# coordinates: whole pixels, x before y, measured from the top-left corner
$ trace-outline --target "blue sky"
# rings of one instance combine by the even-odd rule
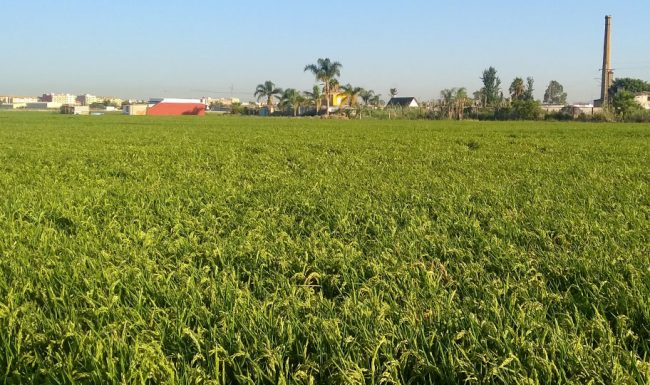
[[[465,86],[470,93],[481,87],[481,72],[489,66],[495,66],[505,91],[515,76],[534,76],[536,97],[541,98],[548,82],[554,79],[563,84],[571,101],[587,101],[598,97],[603,37],[604,15],[613,15],[613,65],[616,77],[637,77],[650,81],[650,37],[647,26],[650,7],[649,0],[603,1],[547,1],[543,2],[466,0],[462,2],[412,1],[353,1],[305,2],[278,0],[273,2],[252,0],[223,2],[150,0],[99,2],[72,0],[0,0],[2,33],[0,94],[38,95],[47,92],[87,93],[144,98],[162,96],[192,97],[233,95],[249,101],[256,85],[270,79],[283,88],[309,89],[314,83],[312,76],[303,72],[304,66],[323,56],[343,63],[341,82],[369,88],[386,96],[390,87],[397,87],[400,95],[427,99],[437,98],[441,89]]]

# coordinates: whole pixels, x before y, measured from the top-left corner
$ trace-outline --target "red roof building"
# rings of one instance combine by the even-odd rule
[[[164,98],[162,99],[153,99],[151,100],[147,109],[147,115],[198,115],[202,116],[205,115],[205,105],[199,99],[180,99]]]

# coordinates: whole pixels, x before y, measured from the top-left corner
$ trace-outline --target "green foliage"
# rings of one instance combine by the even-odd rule
[[[511,111],[512,113],[512,118],[518,120],[538,120],[542,118],[543,112],[540,107],[540,103],[538,101],[527,99],[513,102]]]
[[[517,100],[522,100],[524,97],[526,90],[526,88],[523,79],[519,77],[516,77],[511,84],[509,88],[510,93],[512,101]]]
[[[550,81],[544,94],[543,102],[549,104],[566,104],[567,97],[567,93],[564,92],[563,87],[559,82],[554,80]]]
[[[534,79],[531,77],[527,77],[525,84],[523,78],[516,77],[511,84],[509,88],[511,99],[512,101],[519,100],[524,100],[531,101],[535,98],[533,96],[534,86]]]
[[[448,119],[455,119],[462,120],[463,118],[466,107],[469,103],[469,99],[465,88],[462,87],[458,88],[445,89],[441,91],[441,97],[439,105],[442,116]]]
[[[372,102],[375,97],[377,96],[373,90],[369,90],[363,89],[362,90],[359,96],[362,100],[363,101],[365,106],[369,106]]]
[[[122,106],[115,101],[110,99],[105,99],[103,102],[104,105],[107,106],[111,106],[117,108],[121,107]]]
[[[534,100],[534,94],[533,96],[534,88],[534,78],[532,77],[527,77],[526,82],[526,87],[524,95],[524,100],[530,101]]]
[[[95,102],[93,103],[92,103],[88,106],[92,109],[102,109],[106,107],[106,105],[104,103],[100,102]]]
[[[522,100],[514,100],[510,106],[497,109],[495,116],[496,120],[538,120],[542,119],[544,115],[539,102],[532,100]]]
[[[609,90],[610,95],[614,95],[620,91],[626,91],[631,93],[644,92],[650,92],[650,83],[640,79],[626,78],[616,78],[613,83]]]
[[[641,109],[641,106],[635,101],[635,97],[633,93],[625,90],[620,90],[614,94],[611,101],[611,105],[617,115],[624,117],[629,114],[633,112]]]
[[[500,86],[501,82],[497,75],[497,71],[494,67],[490,66],[489,68],[483,71],[483,75],[481,78],[483,85],[482,91],[486,106],[493,106],[497,105],[501,96],[500,93]]]
[[[187,117],[69,116],[12,112],[0,116],[0,384],[647,384],[650,380],[650,272],[648,268],[650,130],[647,125],[558,123],[286,119],[223,116]]]
[[[297,116],[299,108],[304,104],[306,100],[298,90],[291,88],[289,88],[284,90],[280,98],[280,107],[284,108],[289,110],[293,116]]]
[[[353,107],[358,104],[357,100],[360,95],[364,92],[364,89],[360,87],[355,87],[348,83],[340,88],[345,97],[345,101],[349,107]]]
[[[267,102],[267,108],[271,114],[274,106],[273,101],[274,98],[280,99],[283,92],[281,88],[276,87],[272,81],[266,81],[265,83],[257,85],[254,95],[258,101],[261,99],[266,98]]]
[[[316,116],[321,112],[322,100],[324,96],[321,89],[317,84],[312,87],[312,91],[305,91],[304,93],[306,100],[309,104],[314,106]]]
[[[314,75],[317,81],[321,81],[323,83],[324,93],[326,97],[327,114],[329,115],[330,99],[332,92],[338,83],[337,79],[340,75],[340,71],[342,67],[341,63],[337,61],[332,61],[328,58],[319,58],[315,64],[307,64],[304,69],[305,72],[309,71]]]
[[[623,121],[627,122],[640,123],[650,123],[650,110],[640,109],[634,109],[623,116]]]

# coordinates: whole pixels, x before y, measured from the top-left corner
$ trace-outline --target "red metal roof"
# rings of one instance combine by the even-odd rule
[[[149,107],[147,111],[147,115],[198,115],[202,116],[205,115],[205,105],[201,103],[184,103],[168,102],[162,101],[150,107]]]

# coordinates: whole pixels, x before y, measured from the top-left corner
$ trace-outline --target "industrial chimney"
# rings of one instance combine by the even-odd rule
[[[611,68],[611,16],[605,16],[605,29],[604,42],[603,59],[602,72],[601,95],[601,101],[602,105],[608,104],[609,92],[609,88],[611,87],[613,80],[613,71]]]

